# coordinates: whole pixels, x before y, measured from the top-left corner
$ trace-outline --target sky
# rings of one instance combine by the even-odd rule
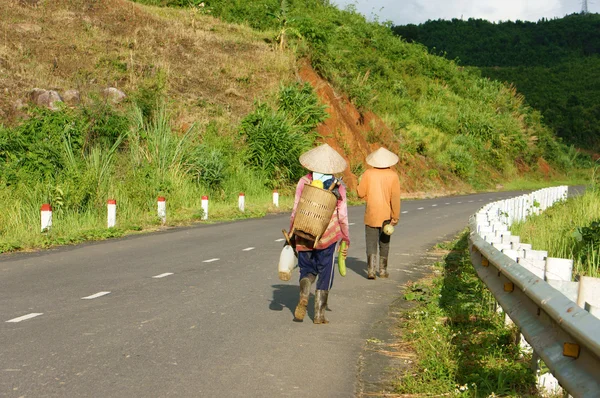
[[[582,0],[331,0],[332,3],[337,5],[342,9],[349,5],[354,5],[356,10],[371,20],[376,19],[380,21],[392,21],[395,25],[416,24],[423,23],[429,20],[460,18],[480,18],[494,22],[511,20],[536,21],[544,17],[550,19],[582,11]],[[600,13],[600,0],[588,0],[588,12]]]

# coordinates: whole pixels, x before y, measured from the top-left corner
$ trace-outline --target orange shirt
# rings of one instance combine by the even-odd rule
[[[382,169],[373,168],[366,170],[362,177],[357,189],[359,197],[365,199],[367,203],[364,219],[364,224],[373,227],[381,227],[384,221],[393,219],[399,221],[400,211],[400,183],[399,178],[396,172],[390,168]]]

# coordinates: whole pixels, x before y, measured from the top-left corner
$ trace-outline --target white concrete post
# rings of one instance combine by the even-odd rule
[[[572,277],[573,265],[573,259],[567,259],[547,257],[545,270],[546,274],[546,279],[550,280],[571,281]]]
[[[205,220],[209,219],[208,218],[209,204],[208,200],[208,196],[202,196],[201,205],[201,206],[203,210],[203,215],[202,219]]]
[[[279,194],[277,190],[274,190],[273,193],[273,204],[275,207],[279,207]]]
[[[166,223],[166,198],[161,196],[157,198],[157,214],[163,225]]]
[[[239,194],[238,203],[238,207],[241,212],[244,212],[245,210],[245,195],[243,192]]]
[[[548,256],[548,252],[547,251],[537,250],[524,250],[524,258],[528,259],[543,260],[545,261]]]
[[[598,317],[600,314],[600,278],[582,276],[580,280],[578,293],[577,304],[589,312]]]
[[[43,204],[41,207],[41,232],[44,232],[50,229],[52,225],[52,209],[50,204]]]
[[[115,227],[116,223],[116,200],[112,199],[107,200],[107,228],[111,228]]]

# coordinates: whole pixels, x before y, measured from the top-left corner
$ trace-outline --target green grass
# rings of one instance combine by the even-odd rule
[[[564,178],[548,180],[542,177],[538,178],[533,177],[512,179],[502,184],[501,190],[506,191],[532,190],[536,190],[553,186],[559,186],[566,185],[568,186],[585,185],[590,181],[584,174],[589,172],[590,170],[580,171],[580,175],[575,175],[570,178]]]
[[[574,277],[582,275],[600,277],[600,256],[598,252],[600,237],[600,231],[592,231],[590,238],[586,240],[582,238],[582,228],[590,228],[593,222],[600,220],[600,190],[588,189],[585,194],[555,205],[539,215],[531,216],[525,222],[514,224],[511,228],[511,234],[521,236],[521,242],[530,243],[535,250],[547,250],[550,257],[569,258],[574,259]]]
[[[29,250],[60,245],[75,244],[90,240],[101,240],[133,234],[155,231],[161,227],[161,223],[156,214],[156,198],[154,198],[146,208],[140,209],[124,201],[117,200],[117,223],[115,228],[106,228],[106,206],[84,212],[54,212],[52,228],[48,232],[40,233],[40,215],[39,206],[3,208],[0,217],[0,253],[21,250]],[[200,202],[202,194],[198,193],[197,200],[167,197],[167,217],[166,228],[201,223],[210,223],[260,217],[270,213],[290,211],[294,200],[293,193],[280,192],[279,207],[272,205],[272,192],[264,188],[259,194],[246,194],[245,212],[240,212],[238,208],[237,196],[229,198],[221,198],[210,196],[209,209],[209,220],[201,221],[202,214]],[[288,228],[285,224],[281,228]]]
[[[283,1],[279,0],[259,0],[248,2],[222,0],[217,2],[206,2],[205,12],[233,23],[247,24],[263,32],[275,45],[282,32],[288,32],[284,46],[295,54],[296,58],[310,60],[312,67],[339,92],[349,98],[363,117],[371,110],[384,119],[401,145],[395,148],[401,156],[418,154],[427,160],[429,167],[436,169],[443,180],[460,179],[479,189],[490,189],[500,182],[510,180],[521,174],[538,174],[545,179],[538,161],[543,156],[558,173],[565,173],[576,167],[590,167],[589,159],[555,139],[553,132],[543,124],[540,113],[528,106],[525,100],[514,88],[483,77],[478,69],[464,69],[455,62],[430,54],[424,46],[405,42],[394,35],[389,24],[369,21],[351,6],[342,11],[327,1],[312,0]],[[364,136],[368,143],[389,146],[394,142],[383,142],[385,136],[372,132]],[[265,126],[279,135],[288,135],[287,130],[274,127],[284,124],[276,118],[262,117],[275,122]],[[143,3],[167,5],[177,2],[153,0],[136,0]],[[519,171],[517,165],[522,166],[525,171]]]
[[[0,252],[40,248],[108,238],[157,229],[161,223],[157,216],[157,196],[167,197],[167,226],[185,225],[202,219],[201,198],[206,194],[210,197],[209,222],[263,216],[269,212],[290,210],[293,202],[293,180],[301,171],[297,162],[298,153],[290,155],[290,147],[297,148],[298,142],[279,136],[277,144],[281,156],[287,156],[295,172],[289,173],[283,164],[276,164],[282,175],[270,174],[254,163],[258,155],[250,156],[235,127],[210,124],[203,126],[193,125],[183,132],[173,130],[172,116],[160,100],[149,116],[145,116],[141,108],[133,104],[124,115],[108,112],[103,125],[83,111],[66,109],[56,112],[34,110],[30,119],[13,128],[0,127]],[[294,113],[288,103],[285,122],[288,129],[302,131],[307,138],[323,113],[310,86],[281,87],[280,100],[292,96],[296,100],[309,97],[313,101],[302,105],[303,116],[288,121]],[[40,205],[50,203],[53,209],[53,227],[48,233],[40,234]],[[117,203],[117,229],[107,230],[106,225],[106,199],[115,199]],[[241,191],[246,194],[246,212],[238,211],[238,196]],[[272,207],[272,188],[280,190],[280,208]],[[111,135],[116,116],[120,133]],[[256,150],[269,143],[264,140],[253,145]]]
[[[468,249],[468,233],[464,231],[456,241],[444,246],[449,252],[441,263],[436,264],[434,277],[422,280],[409,286],[405,294],[405,299],[420,303],[407,314],[400,324],[404,341],[410,342],[416,354],[414,364],[406,373],[400,376],[395,384],[395,392],[399,394],[413,394],[437,396],[448,394],[469,397],[506,396],[520,397],[537,395],[534,374],[530,371],[527,357],[523,357],[515,344],[516,330],[505,326],[502,317],[493,309],[494,298],[477,276],[471,264]]]

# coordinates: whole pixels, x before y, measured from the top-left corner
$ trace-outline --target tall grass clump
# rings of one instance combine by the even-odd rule
[[[110,237],[157,226],[156,196],[167,196],[169,222],[175,224],[202,219],[201,199],[203,195],[211,195],[212,218],[223,219],[263,215],[271,208],[271,188],[292,191],[291,182],[305,172],[298,163],[298,156],[313,145],[316,137],[315,128],[328,115],[309,84],[293,84],[281,86],[272,106],[265,103],[257,103],[255,110],[245,117],[239,126],[227,125],[214,120],[199,124],[192,124],[184,130],[174,129],[174,116],[160,92],[132,95],[134,100],[119,110],[101,103],[92,103],[81,108],[52,111],[32,108],[28,119],[14,127],[0,127],[0,224],[0,251],[4,251]],[[53,227],[45,234],[40,234],[39,209],[42,203],[50,203],[54,213]],[[118,212],[117,229],[106,230],[106,199],[117,199]],[[239,192],[245,192],[248,202],[246,213],[239,213],[236,205]],[[282,197],[282,209],[291,204]]]
[[[521,236],[523,242],[531,243],[535,250],[547,250],[550,257],[569,258],[574,260],[574,277],[582,275],[600,277],[600,190],[591,188],[581,195],[555,205],[539,215],[530,216],[527,220],[521,223],[514,224],[511,228],[512,234]]]
[[[247,163],[266,177],[272,186],[284,185],[293,181],[302,175],[305,171],[298,162],[299,155],[311,148],[317,136],[315,132],[316,126],[326,118],[327,114],[324,106],[320,105],[314,92],[309,83],[281,87],[278,97],[276,110],[265,104],[258,104],[255,110],[243,119],[241,126],[241,135],[247,146]]]

